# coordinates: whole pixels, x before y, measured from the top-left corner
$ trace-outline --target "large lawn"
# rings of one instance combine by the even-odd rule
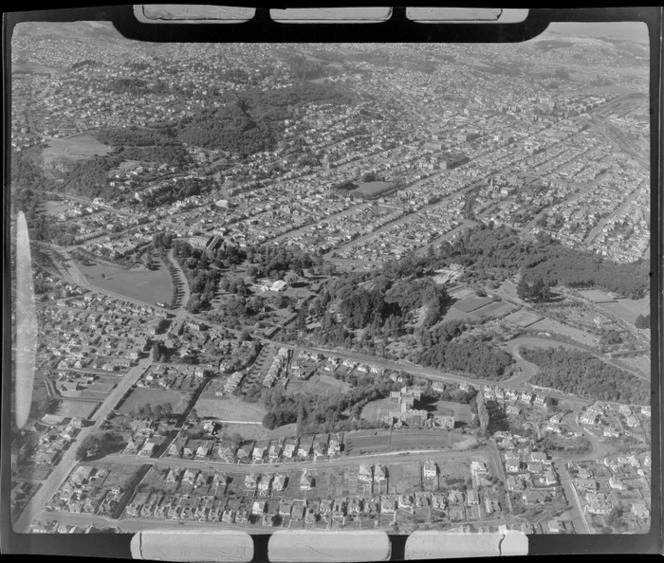
[[[90,283],[103,289],[132,298],[155,304],[160,302],[171,303],[173,288],[170,274],[163,264],[159,263],[160,267],[158,270],[137,269],[127,270],[102,264],[87,266],[77,261],[78,267]]]
[[[119,409],[122,414],[132,414],[136,412],[147,404],[150,404],[151,409],[158,405],[163,405],[170,402],[172,406],[172,413],[177,415],[183,413],[192,394],[185,392],[161,389],[137,388],[132,392]]]
[[[261,422],[266,413],[265,408],[259,403],[253,403],[245,402],[238,398],[233,396],[216,397],[205,394],[197,401],[195,407],[197,414],[201,417],[209,417],[224,421],[255,422]]]
[[[287,388],[287,392],[295,394],[304,394],[308,396],[329,396],[346,392],[350,389],[350,385],[342,381],[330,376],[322,374],[315,374],[310,379],[303,381],[296,378],[290,378]]]

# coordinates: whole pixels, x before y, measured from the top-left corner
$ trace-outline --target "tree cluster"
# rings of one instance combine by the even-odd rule
[[[539,366],[541,370],[534,376],[533,383],[540,386],[549,387],[565,392],[587,397],[594,400],[618,402],[628,404],[648,404],[650,397],[649,384],[610,364],[606,363],[586,352],[561,348],[528,348],[521,351],[522,358]]]
[[[491,346],[479,338],[474,337],[461,340],[454,340],[447,342],[443,340],[424,349],[417,355],[415,362],[434,367],[438,369],[460,371],[471,374],[477,378],[499,381],[507,376],[506,370],[513,362],[511,355],[501,349]]]
[[[84,459],[101,457],[118,451],[124,443],[124,438],[120,435],[110,431],[108,432],[92,434],[84,439],[77,449],[76,454],[76,460],[86,460]]]

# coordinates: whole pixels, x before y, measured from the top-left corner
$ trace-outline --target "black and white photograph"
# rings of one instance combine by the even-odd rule
[[[324,532],[359,531],[407,535],[423,531],[541,535],[636,535],[650,533],[653,489],[651,350],[651,76],[648,26],[642,22],[559,22],[527,41],[498,43],[430,42],[151,42],[125,38],[111,21],[25,21],[14,26],[11,38],[10,177],[8,262],[11,266],[11,430],[3,447],[11,458],[11,524],[14,532],[36,534],[138,533],[147,530],[238,530],[253,535],[289,530]],[[143,16],[169,21],[178,6],[153,6]]]

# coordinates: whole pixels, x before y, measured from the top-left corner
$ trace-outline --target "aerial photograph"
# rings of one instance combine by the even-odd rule
[[[11,511],[13,531],[24,533],[130,533],[146,530],[229,529],[264,535],[280,530],[382,530],[395,535],[427,530],[473,533],[508,529],[530,534],[646,534],[651,528],[650,141],[648,29],[645,24],[551,24],[543,34],[522,43],[153,43],[126,39],[108,21],[17,23],[11,38],[11,241],[14,392],[11,437]]]

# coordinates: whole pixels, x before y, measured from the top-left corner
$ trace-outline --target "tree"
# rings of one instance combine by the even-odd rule
[[[548,301],[551,297],[550,287],[542,278],[538,276],[531,280],[526,275],[522,275],[521,279],[517,288],[517,296],[525,301],[537,302]]]
[[[634,322],[634,326],[637,328],[642,329],[649,329],[650,327],[650,314],[645,315],[639,314],[636,318]]]

